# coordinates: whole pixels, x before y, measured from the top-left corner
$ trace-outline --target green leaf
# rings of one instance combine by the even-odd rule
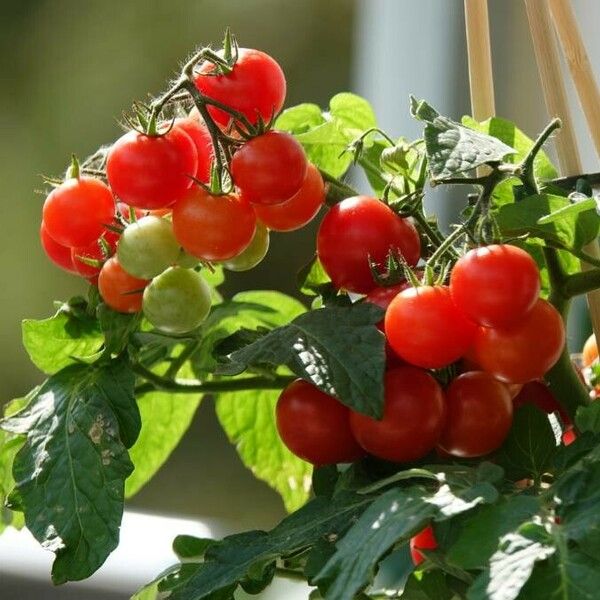
[[[104,340],[96,322],[92,319],[74,316],[61,310],[55,316],[42,320],[25,319],[22,324],[22,337],[24,346],[32,361],[43,373],[52,374],[73,363],[84,360],[93,360],[102,347]]]
[[[105,338],[105,351],[109,354],[120,354],[126,347],[129,341],[129,337],[139,326],[141,319],[141,314],[126,314],[114,311],[102,302],[97,309],[97,314],[100,326]]]
[[[596,210],[597,204],[596,200],[592,198],[584,200],[575,203],[571,203],[539,219],[537,224],[542,225],[559,221],[565,218],[574,216],[582,212],[585,212],[591,210]]]
[[[204,538],[199,538],[187,535],[178,535],[173,542],[173,550],[180,560],[195,560],[200,561],[209,547],[217,543],[215,540]]]
[[[529,404],[521,407],[515,412],[511,429],[507,438],[497,454],[497,462],[506,469],[509,476],[515,480],[526,478],[539,479],[551,466],[557,450],[555,437],[548,416],[533,405]]]
[[[411,112],[414,117],[425,122],[424,136],[427,155],[432,178],[441,181],[448,178],[454,177],[488,163],[502,161],[504,157],[515,152],[514,148],[507,145],[496,138],[473,130],[442,116],[423,100],[419,101],[411,96]]]
[[[308,296],[317,296],[323,293],[331,290],[332,286],[330,278],[329,278],[316,254],[311,261],[298,272],[297,278],[298,286],[301,292]]]
[[[220,286],[225,280],[225,275],[223,267],[219,265],[212,265],[212,269],[205,268],[201,270],[201,276],[211,287],[216,288]]]
[[[280,494],[288,511],[296,510],[307,501],[310,489],[312,466],[292,454],[283,444],[278,434],[275,421],[275,407],[280,391],[250,391],[221,394],[217,397],[216,408],[217,416],[231,443],[235,445],[243,464],[250,469],[257,478],[265,482]]]
[[[113,406],[122,406],[133,401],[134,376],[124,361],[114,361],[104,366],[71,365],[52,376],[40,387],[29,405],[22,411],[3,422],[3,428],[14,433],[27,434],[27,441],[15,458],[13,468],[17,491],[24,510],[27,527],[44,547],[57,553],[51,576],[56,584],[87,578],[99,568],[117,545],[123,508],[124,482],[133,469],[126,448],[119,436],[120,423]]]
[[[582,432],[589,432],[597,434],[600,434],[600,402],[593,402],[587,406],[581,407],[578,408],[575,418],[575,426]]]
[[[374,326],[381,320],[382,310],[373,305],[366,303],[343,307],[331,306],[309,312],[298,317],[288,325],[278,328],[246,347],[236,351],[229,356],[230,362],[222,366],[219,372],[236,375],[251,366],[286,365],[297,375],[311,382],[326,393],[335,396],[352,409],[377,418],[381,416],[383,405],[383,374],[385,366],[384,335]]]
[[[284,110],[277,118],[274,125],[275,129],[286,131],[295,134],[304,133],[324,123],[325,121],[320,107],[316,104],[304,103]]]
[[[336,94],[330,101],[329,111],[330,115],[342,125],[345,131],[350,132],[354,131],[351,135],[355,137],[364,131],[377,125],[377,121],[373,109],[367,100],[355,94],[345,92]]]
[[[453,593],[448,587],[444,574],[438,570],[414,573],[408,578],[401,597],[404,600],[451,600],[455,597]]]

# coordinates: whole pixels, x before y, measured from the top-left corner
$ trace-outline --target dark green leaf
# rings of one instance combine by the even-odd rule
[[[575,426],[582,432],[590,432],[596,434],[600,434],[600,402],[593,402],[587,406],[578,408],[575,418]]]
[[[128,343],[130,335],[138,328],[141,318],[140,314],[127,314],[116,312],[102,302],[97,309],[98,320],[105,337],[105,351],[109,354],[120,354],[126,347]]]
[[[203,557],[207,549],[217,541],[205,538],[199,538],[188,535],[178,535],[173,542],[173,550],[180,560],[189,560],[194,559],[199,562]]]
[[[319,467],[315,467],[313,471],[312,480],[312,487],[315,495],[320,496],[332,497],[336,487],[339,477],[337,465],[326,465]]]
[[[451,600],[455,595],[448,586],[444,574],[438,570],[429,571],[414,573],[408,578],[401,597],[402,600]]]
[[[385,365],[384,336],[374,325],[381,320],[382,310],[371,304],[359,304],[346,307],[327,307],[301,315],[288,325],[278,328],[252,344],[230,355],[230,361],[220,369],[220,373],[238,374],[250,366],[286,365],[298,376],[310,381],[324,392],[337,397],[350,408],[377,418],[381,416],[383,405],[383,373]]]

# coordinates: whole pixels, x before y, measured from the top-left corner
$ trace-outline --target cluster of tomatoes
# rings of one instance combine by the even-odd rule
[[[387,367],[384,378],[384,413],[380,421],[351,410],[308,383],[298,380],[284,390],[277,405],[277,425],[284,443],[297,455],[316,465],[354,461],[367,453],[388,461],[407,462],[418,460],[435,450],[441,455],[467,458],[485,456],[501,446],[511,428],[514,406],[530,402],[549,413],[558,412],[565,423],[568,419],[541,379],[560,357],[565,343],[565,330],[561,316],[553,306],[539,297],[540,279],[536,263],[527,252],[515,246],[498,244],[471,249],[455,263],[447,285],[412,285],[407,282],[380,288],[372,275],[372,265],[384,267],[389,252],[401,253],[407,264],[416,267],[421,255],[419,235],[409,219],[401,218],[379,199],[360,196],[346,199],[328,211],[318,232],[317,253],[335,287],[364,295],[364,300],[385,309],[385,319],[379,326],[386,336]],[[438,380],[452,377],[444,389]]]
[[[127,132],[112,145],[107,153],[105,178],[89,176],[75,162],[65,180],[52,191],[45,200],[40,234],[42,245],[50,259],[63,269],[82,276],[97,285],[104,302],[118,312],[129,313],[143,311],[148,320],[160,330],[176,334],[191,331],[205,319],[210,307],[210,292],[199,272],[199,265],[218,263],[235,272],[251,269],[265,257],[269,246],[269,230],[288,232],[306,225],[318,212],[324,202],[324,183],[318,170],[307,162],[302,146],[288,133],[268,130],[252,137],[235,135],[241,126],[226,110],[210,105],[207,111],[214,125],[234,145],[229,167],[234,189],[231,193],[210,192],[208,187],[215,151],[210,131],[197,109],[159,127],[155,135],[133,130]],[[193,80],[200,93],[241,115],[251,124],[264,124],[282,109],[287,87],[282,69],[269,55],[256,50],[238,49],[236,63],[222,73],[214,63],[203,62]]]

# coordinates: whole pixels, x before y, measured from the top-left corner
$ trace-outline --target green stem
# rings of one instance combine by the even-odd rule
[[[538,193],[539,191],[537,182],[535,178],[534,162],[543,145],[554,131],[562,126],[560,119],[555,118],[548,124],[536,140],[521,163],[521,174],[520,178],[523,184],[531,190],[531,193]]]
[[[201,343],[201,340],[195,340],[185,347],[178,356],[174,358],[165,374],[165,378],[170,379],[174,379],[184,364],[194,353],[199,347]]]
[[[587,293],[600,288],[600,269],[596,268],[586,271],[578,272],[567,277],[564,282],[562,287],[562,291],[565,296],[570,298]]]
[[[422,203],[421,207],[413,212],[411,216],[427,236],[435,247],[437,248],[443,243],[444,239],[441,233],[433,228],[428,222],[424,213],[422,209]]]

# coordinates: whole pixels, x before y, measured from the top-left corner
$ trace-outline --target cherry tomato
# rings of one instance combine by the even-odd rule
[[[471,371],[481,371],[482,369],[480,365],[476,361],[474,357],[474,348],[472,345],[461,359],[459,365],[459,372],[463,373]],[[503,382],[509,392],[511,399],[514,399],[520,392],[523,387],[523,384],[516,384]]]
[[[108,258],[114,254],[116,247],[116,240],[119,237],[113,232],[107,232],[102,237],[104,244],[99,240],[94,241],[91,245],[71,249],[71,257],[75,268],[79,275],[89,279],[94,278],[99,275],[102,266],[95,266],[88,264],[81,259],[89,259],[103,263]],[[105,252],[104,246],[107,247]]]
[[[250,270],[259,264],[265,257],[268,252],[270,240],[268,229],[262,223],[257,223],[256,230],[251,242],[241,253],[233,258],[223,262],[223,266],[230,271],[239,272]]]
[[[306,178],[308,163],[302,146],[288,133],[276,131],[270,131],[246,142],[234,155],[231,161],[231,172],[233,180],[244,199],[252,203],[268,205],[281,203],[286,201],[299,192]]]
[[[298,379],[287,386],[280,395],[276,408],[276,423],[279,434],[283,442],[293,454],[317,466],[329,464],[353,462],[363,456],[364,452],[353,437],[350,427],[350,410],[336,399],[324,393],[308,382]]]
[[[425,556],[418,550],[435,550],[438,546],[432,526],[428,526],[425,528],[410,539],[410,552],[413,563],[415,566],[419,566],[425,560]]]
[[[474,342],[476,360],[483,369],[502,381],[513,383],[524,383],[541,378],[557,361],[564,347],[565,341],[565,329],[561,316],[553,306],[540,298],[529,313],[518,322],[503,328],[489,328],[479,327]]]
[[[131,206],[148,209],[158,209],[168,207],[185,195],[194,182],[190,176],[196,176],[198,168],[198,155],[195,144],[187,133],[179,127],[173,127],[168,132],[158,136],[148,136],[135,131],[130,131],[117,140],[109,151],[106,166],[107,178],[112,189],[119,199]]]
[[[214,155],[211,137],[209,132],[205,124],[196,119],[187,117],[175,120],[174,126],[186,132],[192,140],[196,148],[198,157],[198,164],[195,177],[206,184],[210,181],[211,164]]]
[[[353,433],[359,444],[368,452],[380,458],[396,462],[414,461],[425,456],[436,446],[442,430],[445,414],[445,404],[442,389],[434,378],[426,371],[410,366],[401,366],[387,371],[384,376],[385,394],[384,414],[380,421],[356,412],[351,412],[350,421]]]
[[[440,368],[448,365],[462,357],[472,344],[477,328],[454,304],[447,286],[421,286],[416,288],[412,287],[405,289],[396,296],[387,309],[385,317],[385,333],[391,347],[402,359],[411,364],[425,368]]]
[[[279,204],[271,205],[255,204],[253,208],[259,220],[272,230],[282,232],[294,231],[308,224],[318,213],[324,201],[325,193],[323,180],[318,169],[313,165],[309,163],[305,179],[299,191],[289,199]]]
[[[204,260],[213,261],[221,261],[230,259],[238,255],[250,244],[256,230],[256,217],[249,203],[234,195],[213,195],[198,186],[194,187],[188,194],[174,206],[172,215],[174,232],[179,243],[187,252]]]
[[[205,319],[210,311],[211,301],[211,290],[200,274],[195,271],[179,267],[171,267],[153,279],[143,292],[143,310],[146,317],[156,328],[167,333],[176,334],[184,334],[198,327]]]
[[[266,123],[282,109],[286,93],[286,83],[284,74],[280,66],[272,57],[258,50],[239,48],[237,60],[231,72],[227,74],[214,75],[215,65],[209,62],[203,63],[195,79],[195,84],[199,91],[207,97],[220,102],[243,114],[252,124],[256,124],[260,117]],[[214,120],[224,126],[230,122],[231,116],[222,110],[209,105],[209,112]]]
[[[516,409],[526,404],[533,404],[545,413],[550,414],[555,412],[558,413],[564,425],[571,425],[571,420],[568,414],[556,399],[547,385],[540,381],[532,381],[523,385],[521,390],[517,396],[513,398],[513,407]]]
[[[148,211],[143,209],[133,207],[123,202],[117,202],[116,206],[118,215],[127,222],[132,222],[143,217],[148,214]],[[136,218],[132,218],[132,214]]]
[[[599,356],[597,344],[596,339],[594,334],[591,334],[586,341],[583,348],[582,353],[582,363],[583,367],[589,367],[597,361]]]
[[[128,274],[121,266],[118,261],[117,257],[112,257],[104,263],[98,278],[98,286],[100,294],[105,303],[111,308],[116,311],[124,313],[132,313],[139,312],[142,307],[142,293],[149,281],[136,278]]]
[[[519,320],[532,309],[538,298],[540,290],[540,278],[537,266],[533,258],[525,251],[515,246],[504,244],[472,249],[459,260],[451,271],[450,288],[453,301],[470,319],[482,326],[493,327],[506,326]]]
[[[62,246],[74,247],[85,246],[98,239],[104,230],[104,226],[113,222],[115,211],[115,204],[113,196],[109,188],[100,180],[85,176],[68,179],[53,190],[46,199],[43,208],[43,217],[46,233]]]
[[[141,218],[127,226],[123,232],[118,247],[117,253],[121,267],[131,275],[145,279],[150,279],[158,275],[170,266],[176,263],[180,254],[180,246],[174,235],[172,223],[167,220],[156,216],[149,215]]]
[[[452,455],[462,457],[476,457],[485,455],[499,448],[508,434],[512,423],[513,407],[510,396],[506,386],[489,374],[482,371],[474,371],[460,375],[452,381],[446,391],[447,413],[446,420],[439,444],[442,449]]]
[[[320,226],[317,239],[317,253],[325,270],[337,288],[359,293],[367,293],[377,286],[370,268],[369,260],[380,266],[384,266],[390,251],[400,252],[409,265],[413,266],[418,262],[420,255],[420,239],[417,231],[410,221],[399,217],[386,204],[374,198],[363,195],[346,199],[329,209]]]
[[[71,255],[71,248],[62,245],[55,241],[47,232],[44,222],[42,222],[40,229],[40,239],[43,250],[49,259],[57,266],[67,272],[74,274],[78,274],[73,263]]]

